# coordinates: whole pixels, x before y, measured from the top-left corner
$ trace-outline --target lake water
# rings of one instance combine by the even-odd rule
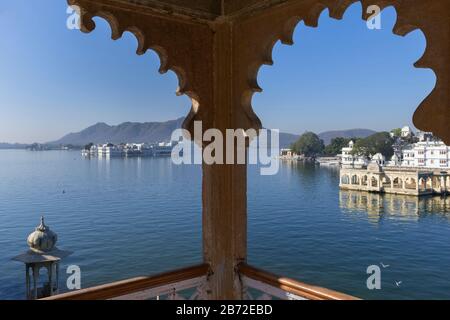
[[[63,261],[61,270],[72,264],[80,265],[82,272],[82,286],[86,287],[131,277],[156,273],[201,262],[201,168],[197,166],[175,166],[169,158],[119,159],[83,159],[79,152],[63,151],[34,152],[19,150],[1,150],[0,155],[0,299],[20,299],[24,297],[24,266],[9,259],[27,249],[26,238],[39,222],[40,215],[45,215],[47,224],[59,235],[58,247],[74,251],[73,255]],[[326,287],[368,299],[450,299],[450,198],[431,197],[419,199],[412,197],[388,195],[384,196],[355,192],[339,192],[339,170],[307,164],[283,162],[276,176],[260,176],[258,168],[250,166],[248,174],[249,263],[261,268],[309,283]],[[368,265],[390,265],[382,270],[382,290],[368,290],[366,285]],[[65,283],[65,273],[61,271],[61,285]]]

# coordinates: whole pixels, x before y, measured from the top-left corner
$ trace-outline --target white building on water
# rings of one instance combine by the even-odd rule
[[[111,144],[99,144],[101,145],[97,145],[94,149],[97,153],[98,157],[119,157],[123,156],[124,149],[119,146],[118,146]]]
[[[449,169],[450,167],[450,147],[446,146],[442,141],[420,141],[402,150],[403,159],[400,166],[405,167],[431,168],[436,169],[442,168]]]
[[[419,133],[415,135],[404,127],[401,136],[396,138],[393,156],[388,162],[382,154],[373,155],[370,159],[353,154],[354,143],[350,142],[348,146],[342,149],[342,167],[340,171],[340,188],[346,190],[352,190],[382,193],[390,193],[420,196],[434,194],[450,194],[450,148],[429,133]]]
[[[352,154],[354,146],[354,142],[350,141],[348,145],[348,147],[344,147],[342,150],[341,160],[342,162],[342,167],[347,168],[361,168],[368,165],[368,160],[364,157]]]
[[[168,143],[162,142],[157,144],[137,143],[129,143],[116,145],[111,143],[94,145],[90,146],[89,149],[82,149],[82,155],[86,157],[112,158],[115,157],[140,157],[163,156],[170,156],[173,148],[176,144],[175,142],[170,142]]]
[[[372,159],[382,166],[391,166],[412,168],[435,169],[450,169],[450,147],[446,145],[441,141],[435,138],[431,133],[419,132],[416,137],[420,141],[408,145],[404,147],[390,159],[386,160],[381,154],[377,154],[368,159],[364,157],[353,154],[354,142],[350,141],[349,145],[342,149],[342,168],[361,168],[366,167]],[[412,130],[408,127],[403,127],[401,137],[404,138],[410,138],[414,136]]]

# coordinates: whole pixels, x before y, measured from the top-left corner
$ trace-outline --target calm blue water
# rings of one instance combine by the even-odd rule
[[[201,262],[201,168],[197,166],[175,166],[170,159],[82,159],[78,152],[51,151],[37,152],[2,150],[0,154],[0,299],[24,298],[24,266],[9,259],[27,249],[26,238],[38,223],[40,215],[45,214],[48,225],[59,234],[58,247],[76,252],[62,263],[62,270],[72,263],[82,268],[82,286],[86,287],[125,278],[165,271]],[[338,187],[338,170],[294,163],[283,163],[277,176],[260,176],[257,167],[249,167],[249,262],[256,266],[309,283],[323,286],[368,299],[450,299],[450,199],[385,196],[353,192],[339,192]],[[390,267],[382,269],[382,290],[369,291],[366,286],[366,267],[382,262]],[[400,287],[396,287],[395,281],[402,281]]]

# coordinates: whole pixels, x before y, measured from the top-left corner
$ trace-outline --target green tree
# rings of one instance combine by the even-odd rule
[[[391,132],[395,137],[401,137],[402,131],[402,129],[400,128],[395,128],[397,129],[392,129]]]
[[[323,140],[320,139],[315,133],[311,132],[305,132],[297,141],[292,144],[291,148],[298,154],[302,154],[308,157],[315,157],[318,155],[322,154],[324,149],[324,145]]]
[[[354,155],[358,155],[368,157],[377,153],[381,153],[383,155],[388,159],[391,158],[394,153],[393,144],[394,144],[394,140],[388,132],[380,132],[363,139],[358,140],[355,144],[352,152]]]
[[[94,144],[92,142],[84,146],[84,150],[90,150],[91,148]]]
[[[342,152],[342,148],[347,147],[349,143],[352,139],[345,138],[341,137],[337,137],[332,139],[330,144],[326,146],[324,150],[324,154],[329,155],[333,155],[333,156],[341,153]]]

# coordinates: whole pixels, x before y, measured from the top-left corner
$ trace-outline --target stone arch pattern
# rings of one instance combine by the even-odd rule
[[[371,181],[371,187],[378,187],[378,179],[376,177],[372,176]]]
[[[235,47],[233,51],[235,82],[233,86],[240,109],[245,116],[242,122],[242,128],[261,128],[261,122],[253,111],[251,104],[253,93],[262,91],[257,82],[258,71],[262,64],[273,65],[272,54],[273,47],[278,40],[285,44],[293,44],[292,38],[295,27],[299,21],[304,21],[307,26],[316,27],[322,10],[328,9],[332,18],[341,19],[346,9],[358,0],[311,0],[307,1],[289,0],[275,6],[267,6],[256,1],[242,0],[242,8],[246,2],[253,3],[252,9],[222,19],[203,21],[199,19],[171,20],[170,23],[155,11],[143,10],[129,11],[123,2],[108,0],[95,1],[87,0],[68,0],[69,4],[81,6],[82,31],[88,32],[96,28],[91,18],[96,15],[104,17],[110,23],[114,39],[119,38],[124,30],[131,30],[137,37],[139,44],[137,52],[141,53],[153,48],[160,56],[162,63],[161,72],[170,69],[177,73],[180,80],[180,94],[187,93],[193,100],[192,108],[183,125],[191,130],[194,119],[208,120],[208,109],[214,101],[208,91],[212,79],[207,76],[214,63],[214,57],[204,52],[212,52],[204,49],[213,46],[214,30],[217,25],[228,22],[233,23],[233,43]],[[443,0],[435,0],[431,5],[429,1],[417,0],[361,0],[364,20],[368,18],[367,8],[372,5],[378,5],[381,9],[391,5],[396,9],[398,17],[393,30],[395,34],[403,36],[416,29],[422,30],[427,38],[427,47],[424,55],[414,65],[420,68],[431,68],[437,76],[437,83],[435,89],[422,103],[415,112],[413,119],[415,125],[422,130],[434,132],[450,145],[450,131],[447,124],[450,120],[449,98],[450,92],[450,46],[448,16],[450,9],[450,2]]]
[[[389,176],[385,175],[387,176],[383,177],[383,181],[382,186],[385,188],[391,188],[392,186],[392,182]]]
[[[342,184],[346,184],[346,185],[350,184],[350,177],[348,175],[344,175],[343,177],[342,175],[341,182]]]
[[[449,63],[445,57],[449,49],[442,41],[450,42],[441,30],[450,30],[444,13],[438,13],[438,6],[429,9],[429,3],[415,0],[407,2],[399,0],[362,0],[363,12],[363,18],[367,19],[366,8],[371,5],[377,5],[383,8],[391,5],[396,9],[398,16],[393,32],[398,35],[403,36],[416,29],[421,29],[427,37],[427,47],[425,54],[414,66],[432,68],[439,79],[434,91],[419,107],[414,116],[414,123],[419,128],[434,132],[450,144],[450,132],[444,123],[449,120],[450,113],[448,105],[449,95],[448,81],[449,77]],[[329,9],[331,18],[341,19],[346,9],[358,0],[323,0],[321,1],[289,1],[289,5],[281,5],[276,10],[272,8],[261,15],[250,16],[248,20],[237,26],[241,33],[245,34],[251,30],[252,40],[252,46],[259,49],[251,52],[247,60],[250,67],[248,84],[250,92],[258,92],[262,90],[257,84],[257,72],[261,64],[272,65],[271,51],[274,45],[278,40],[285,44],[292,44],[293,32],[297,23],[303,20],[307,26],[317,27],[319,14],[325,9]],[[449,5],[442,2],[439,7],[450,9]],[[441,61],[433,61],[433,56],[439,56]],[[439,15],[439,19],[430,18],[435,15]],[[447,101],[446,105],[442,105],[439,101]],[[259,41],[265,38],[263,42]]]
[[[417,188],[417,184],[416,179],[412,178],[407,178],[405,181],[405,187],[406,189],[410,189],[415,190]]]
[[[341,19],[345,10],[357,0],[242,0],[238,2],[248,8],[230,15],[224,14],[223,7],[219,16],[210,18],[196,17],[187,13],[174,12],[169,5],[176,0],[158,1],[114,0],[68,0],[69,4],[80,6],[82,32],[90,32],[96,27],[92,17],[97,16],[105,18],[111,26],[113,40],[118,38],[127,30],[136,35],[138,42],[138,54],[152,48],[159,54],[161,61],[160,72],[174,71],[180,80],[178,94],[187,94],[191,99],[193,105],[182,126],[193,134],[193,124],[196,119],[202,121],[203,129],[216,128],[220,130],[231,129],[259,129],[263,126],[251,106],[253,93],[262,91],[257,82],[258,69],[264,64],[272,64],[272,48],[279,39],[286,44],[292,44],[292,37],[296,24],[302,20],[309,26],[317,26],[318,17],[324,9],[328,9],[332,18]],[[211,297],[218,299],[235,299],[243,295],[235,271],[238,264],[246,261],[247,251],[247,231],[246,166],[211,166],[203,165],[203,255],[210,268]],[[432,69],[437,77],[436,87],[415,112],[414,123],[421,130],[432,131],[450,145],[450,109],[449,104],[450,86],[450,26],[448,22],[450,2],[446,0],[425,1],[421,0],[362,0],[363,12],[369,5],[394,6],[398,15],[394,30],[394,34],[403,35],[419,27],[427,37],[427,49],[415,66]],[[222,0],[221,5],[234,3],[238,0]],[[166,5],[159,8],[152,7],[154,2]],[[192,5],[201,1],[186,2],[186,6]]]

